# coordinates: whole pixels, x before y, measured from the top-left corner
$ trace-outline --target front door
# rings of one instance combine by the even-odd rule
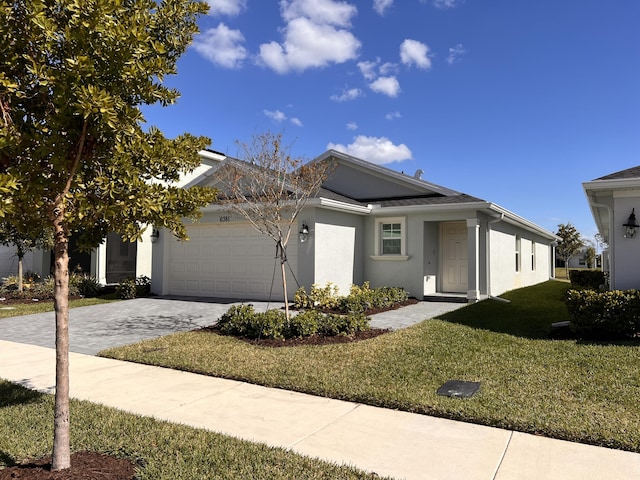
[[[468,281],[468,260],[467,237],[467,228],[465,222],[448,222],[446,223],[441,223],[442,247],[442,288],[443,292],[467,293]]]
[[[118,283],[127,278],[135,278],[136,272],[137,242],[133,242],[123,241],[120,235],[116,233],[108,233],[106,241],[106,282],[109,284]]]

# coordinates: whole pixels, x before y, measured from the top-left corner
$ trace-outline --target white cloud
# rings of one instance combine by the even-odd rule
[[[278,110],[272,111],[266,110],[266,108],[263,112],[267,117],[275,121],[276,122],[281,122],[287,119],[286,115],[282,112]]]
[[[239,68],[247,56],[247,52],[242,44],[245,39],[240,31],[229,29],[225,24],[221,23],[215,28],[209,29],[194,38],[193,44],[193,48],[206,58],[215,64],[227,68]]]
[[[462,44],[457,44],[456,46],[452,47],[449,48],[449,54],[446,60],[448,64],[452,64],[457,62],[460,61],[460,57],[466,53],[466,51],[463,46]]]
[[[382,16],[385,14],[386,10],[388,10],[393,4],[393,0],[374,0],[373,8],[375,12]]]
[[[330,0],[281,0],[281,10],[283,19],[288,22],[300,17],[305,17],[318,24],[327,24],[342,27],[347,27],[351,25],[351,17],[357,14],[357,8],[345,2]]]
[[[350,26],[351,18],[357,11],[355,7],[344,2],[337,2],[333,0],[281,0],[282,18],[289,23],[283,28],[283,43],[274,41],[260,45],[259,59],[268,67],[279,73],[283,74],[292,70],[303,71],[309,68],[319,68],[334,63],[341,63],[356,58],[361,43],[351,32],[344,28]]]
[[[403,116],[399,113],[401,112],[395,111],[397,112],[390,112],[385,115],[385,119],[387,120],[391,120],[399,118],[400,118]]]
[[[358,128],[358,126],[356,122],[351,121],[346,124],[346,128],[349,130],[357,130]]]
[[[390,74],[395,73],[398,71],[398,67],[396,63],[386,62],[379,67],[379,71],[381,75],[385,76]]]
[[[278,109],[273,111],[264,109],[263,114],[275,122],[280,123],[288,119],[286,114]],[[302,127],[303,125],[302,121],[296,117],[292,117],[288,120],[295,126]]]
[[[400,91],[400,86],[398,80],[394,75],[390,77],[380,77],[375,80],[368,85],[375,92],[384,94],[390,97],[397,97]]]
[[[375,70],[380,61],[378,58],[376,61],[366,61],[358,62],[357,65],[360,71],[366,80],[370,81],[376,78],[376,74]]]
[[[363,95],[363,91],[357,88],[353,88],[351,89],[345,90],[342,94],[338,95],[337,94],[331,95],[330,99],[337,102],[344,102],[353,100]]]
[[[438,8],[443,9],[454,8],[459,5],[463,1],[461,0],[433,0],[433,4]]]
[[[355,137],[353,143],[346,145],[329,143],[326,149],[333,149],[365,160],[377,164],[385,164],[394,162],[398,162],[412,158],[412,152],[405,144],[395,145],[386,137],[372,137],[360,135]]]
[[[209,14],[214,16],[219,15],[223,15],[234,16],[239,14],[246,9],[247,0],[206,0],[209,5]]]
[[[400,46],[400,54],[402,63],[409,66],[413,64],[422,69],[427,69],[431,67],[431,61],[428,56],[429,51],[429,47],[425,44],[415,40],[409,39],[405,39]]]

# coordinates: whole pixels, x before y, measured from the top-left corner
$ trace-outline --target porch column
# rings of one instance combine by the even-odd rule
[[[474,302],[478,301],[480,297],[479,288],[479,235],[480,225],[478,219],[475,218],[466,220],[468,232],[468,285],[467,300],[470,302]]]

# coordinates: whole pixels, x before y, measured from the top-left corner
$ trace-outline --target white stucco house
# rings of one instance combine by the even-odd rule
[[[607,175],[582,184],[599,232],[608,245],[608,249],[603,252],[603,268],[609,275],[610,289],[622,290],[631,289],[640,289],[640,234],[637,227],[636,214],[640,215],[640,166],[637,166]],[[636,213],[635,208],[639,209]]]
[[[152,243],[155,239],[152,235],[154,230],[149,226],[142,236],[141,241],[133,242],[123,241],[118,233],[109,233],[103,243],[91,252],[81,252],[75,246],[74,237],[70,239],[69,251],[70,258],[69,267],[71,271],[82,272],[94,277],[103,285],[117,284],[126,277],[152,276]],[[50,274],[52,265],[52,252],[48,250],[36,250],[26,254],[23,260],[23,268],[25,272],[30,271],[35,272],[44,277]],[[17,275],[18,267],[18,261],[14,247],[0,245],[0,280],[5,277]],[[211,168],[210,152],[201,152],[202,165],[194,171],[182,177],[178,185],[184,185]]]
[[[307,228],[309,232],[305,242],[293,237],[287,248],[288,263],[297,281],[308,289],[313,284],[325,285],[328,281],[336,284],[342,293],[347,293],[351,285],[369,281],[372,286],[400,286],[416,297],[451,294],[473,301],[548,280],[554,276],[554,245],[559,239],[556,235],[493,203],[422,180],[420,171],[413,175],[407,175],[330,149],[314,161],[331,159],[336,165],[315,198],[311,199],[298,219],[298,229]],[[152,265],[152,290],[155,294],[278,300],[282,297],[278,270],[274,268],[275,245],[273,241],[259,234],[239,216],[233,215],[214,204],[204,209],[201,221],[187,225],[190,242],[179,242],[168,231],[162,231],[153,246]],[[215,185],[216,170],[229,161],[237,161],[215,152],[205,151],[202,155],[207,167],[185,185]],[[290,295],[298,286],[290,281]]]

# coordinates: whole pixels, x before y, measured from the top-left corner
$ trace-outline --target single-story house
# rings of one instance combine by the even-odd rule
[[[619,171],[582,184],[597,227],[601,236],[608,245],[608,249],[603,252],[603,268],[609,275],[610,288],[619,290],[634,289],[640,289],[640,235],[636,218],[635,208],[639,208],[638,215],[640,215],[640,165],[625,170]]]
[[[352,285],[369,281],[372,286],[402,286],[414,297],[451,294],[473,301],[554,278],[556,235],[525,219],[493,203],[423,180],[421,171],[408,175],[330,149],[314,161],[332,160],[335,166],[315,197],[310,200],[298,219],[297,229],[306,228],[309,233],[305,241],[292,237],[287,249],[288,263],[297,285],[289,279],[289,295],[293,294],[299,284],[309,289],[312,284],[334,283],[344,295]],[[213,204],[203,210],[203,219],[187,225],[190,242],[180,242],[167,231],[162,231],[153,246],[152,291],[157,294],[279,300],[282,296],[273,241],[257,232],[239,215],[230,213],[220,205]],[[216,172],[228,162],[238,162],[217,152],[202,152],[209,167],[185,185],[216,185]]]

